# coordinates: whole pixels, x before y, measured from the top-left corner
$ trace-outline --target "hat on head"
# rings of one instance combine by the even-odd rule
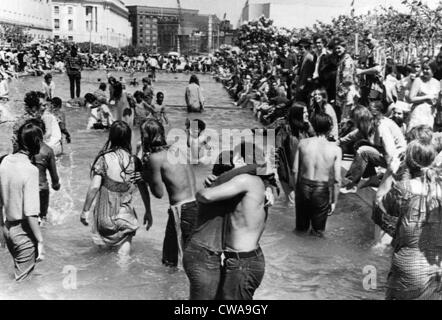
[[[310,46],[312,44],[310,40],[311,39],[305,38],[301,38],[297,43],[298,46]]]

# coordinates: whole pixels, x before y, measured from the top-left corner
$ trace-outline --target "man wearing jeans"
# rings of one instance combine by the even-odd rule
[[[70,84],[70,91],[71,99],[75,99],[75,95],[79,99],[81,91],[80,81],[81,83],[82,60],[80,56],[78,55],[76,46],[72,46],[70,54],[67,56],[65,66],[66,64],[66,68],[67,74],[69,78]]]
[[[328,141],[328,136],[332,128],[332,119],[328,114],[322,113],[316,113],[311,122],[317,136],[301,140],[297,149],[293,166],[294,179],[296,187],[295,199],[296,207],[296,231],[308,231],[311,225],[311,234],[322,237],[325,230],[328,215],[334,211],[339,193],[342,151],[335,143]],[[334,176],[334,191],[331,197],[330,190],[330,176]]]
[[[196,196],[199,203],[213,203],[228,200],[233,206],[225,221],[224,234],[224,265],[220,287],[220,298],[224,300],[252,300],[254,292],[259,286],[264,276],[265,262],[263,253],[259,245],[259,241],[264,229],[267,217],[267,211],[265,207],[265,185],[262,179],[255,175],[246,173],[235,176],[230,180],[220,185],[199,191]],[[246,153],[246,143],[241,143],[235,150],[233,156],[233,163],[235,167],[243,166],[248,163]]]
[[[394,159],[400,158],[404,155],[406,147],[406,140],[399,126],[392,120],[383,116],[384,107],[381,101],[370,102],[369,108],[374,118],[373,123],[374,129],[374,133],[368,144],[358,148],[355,158],[346,176],[349,181],[340,191],[342,193],[356,193],[358,184],[362,178],[371,178],[365,181],[361,187],[372,184],[373,178],[377,179],[376,174],[375,167],[379,166],[388,168]]]

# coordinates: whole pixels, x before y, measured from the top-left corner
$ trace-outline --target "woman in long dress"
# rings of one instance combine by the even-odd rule
[[[144,223],[147,223],[148,230],[152,223],[149,194],[145,183],[139,179],[141,168],[141,161],[131,154],[131,130],[128,124],[122,121],[117,121],[112,124],[109,133],[109,138],[103,149],[94,160],[91,171],[92,178],[80,219],[84,225],[88,225],[88,218],[90,209],[95,198],[97,199],[93,213],[92,230],[94,234],[94,239],[100,244],[105,244],[111,247],[119,247],[119,254],[129,255],[132,238],[139,227],[137,216],[132,204],[132,199],[137,185],[144,203],[145,209]]]
[[[434,124],[434,119],[436,112],[435,106],[439,97],[440,87],[440,82],[433,77],[433,72],[428,64],[422,64],[422,75],[414,80],[410,92],[409,98],[411,103],[413,103],[409,120],[408,131],[417,126],[422,125],[427,125],[433,128]]]

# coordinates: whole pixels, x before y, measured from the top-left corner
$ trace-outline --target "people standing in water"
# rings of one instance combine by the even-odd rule
[[[54,93],[55,89],[55,83],[53,82],[52,75],[49,73],[48,73],[44,76],[44,80],[42,84],[44,95],[45,93],[45,97],[47,100],[51,100],[55,95]]]
[[[204,132],[206,128],[205,122],[199,119],[192,120],[192,126],[190,121],[187,117],[185,123],[187,137],[187,141],[188,155],[190,163],[193,164],[205,163],[206,161],[210,160],[208,154],[209,150],[211,149],[208,143],[209,138],[207,136]]]
[[[185,99],[187,107],[188,112],[202,112],[204,109],[204,100],[198,78],[196,75],[191,75],[189,82],[189,84],[186,88],[185,93]]]
[[[190,300],[213,300],[221,298],[221,288],[223,268],[223,252],[225,248],[225,228],[228,222],[227,218],[236,208],[239,199],[227,198],[221,201],[211,202],[198,202],[198,215],[197,224],[187,247],[184,252],[183,262],[185,271],[190,283]],[[268,174],[266,164],[253,163],[249,161],[234,161],[234,151],[223,151],[218,157],[217,163],[213,166],[212,175],[205,180],[205,187],[216,187],[228,182],[238,176],[247,174],[259,176],[263,181],[266,187],[266,206],[271,206],[277,189],[274,175]],[[258,162],[256,158],[251,158],[244,153],[247,149],[246,144],[240,144],[245,146],[235,148],[235,158],[252,160]]]
[[[65,63],[67,75],[68,75],[70,84],[70,94],[72,101],[75,97],[79,99],[81,92],[81,72],[83,68],[83,63],[81,58],[78,54],[78,50],[74,45],[71,48],[70,54],[67,55]]]
[[[223,300],[252,300],[255,291],[260,285],[264,275],[265,267],[264,256],[259,244],[267,219],[267,210],[265,206],[265,185],[262,179],[256,175],[244,172],[221,184],[201,190],[196,195],[198,202],[203,204],[214,203],[228,200],[230,204],[224,203],[227,208],[223,230],[224,238],[222,246],[224,257],[220,287],[219,298]],[[248,149],[247,143],[242,143],[234,148],[232,161],[235,167],[247,167],[247,165],[256,163],[255,154],[251,155],[245,153],[250,150],[256,151],[253,143]]]
[[[27,120],[36,118],[38,119],[42,117],[40,112],[41,108],[41,101],[38,96],[36,91],[30,91],[25,94],[24,100],[25,106],[24,105],[25,113],[18,117],[14,124],[12,128],[12,138],[13,152],[18,151],[18,136],[17,134],[20,127],[25,124]]]
[[[62,101],[59,97],[55,97],[51,100],[52,106],[52,113],[56,118],[60,128],[62,134],[64,134],[67,144],[71,143],[71,138],[70,134],[67,129],[66,124],[66,117],[64,112],[62,109]]]
[[[158,92],[156,95],[156,99],[154,103],[153,102],[153,106],[157,113],[157,118],[163,125],[167,125],[170,123],[169,122],[165,109],[165,105],[163,105],[164,99],[164,93],[162,92]]]
[[[311,235],[323,236],[326,226],[327,216],[334,212],[339,194],[341,177],[341,168],[342,150],[334,143],[327,140],[332,129],[332,119],[327,113],[317,113],[312,120],[312,124],[317,136],[300,140],[295,156],[293,168],[294,181],[296,188],[295,194],[296,212],[296,231],[306,232],[311,228]],[[333,191],[330,195],[330,186],[333,185]],[[329,177],[333,177],[333,182],[332,184]]]
[[[119,254],[126,256],[130,253],[132,239],[139,227],[136,213],[132,203],[135,186],[135,176],[141,172],[141,163],[139,159],[132,155],[131,140],[132,132],[128,124],[122,121],[115,121],[110,128],[108,140],[93,162],[91,172],[92,179],[87,194],[80,220],[87,227],[92,204],[96,198],[92,219],[92,229],[97,243],[119,248]],[[140,192],[145,208],[144,222],[147,226],[147,230],[152,226],[152,220],[150,198],[146,184],[139,179],[136,185]]]
[[[34,156],[32,163],[39,169],[40,211],[39,218],[40,222],[47,221],[47,216],[49,205],[50,193],[48,181],[47,176],[47,172],[49,172],[51,179],[52,189],[56,191],[60,190],[60,181],[57,170],[55,155],[53,150],[42,140],[39,153]],[[40,128],[44,136],[46,131],[45,124],[42,120],[38,119],[32,119],[28,121]]]
[[[143,154],[143,177],[148,184],[153,195],[158,198],[164,197],[164,190],[163,185],[165,186],[168,194],[170,207],[168,211],[169,216],[166,228],[165,236],[163,244],[163,254],[162,263],[167,266],[174,267],[178,266],[179,261],[193,231],[196,221],[198,207],[195,198],[196,189],[195,184],[195,176],[186,156],[177,146],[167,144],[163,125],[158,121],[154,119],[147,119],[141,127],[141,138]]]
[[[142,80],[143,88],[142,86],[142,91],[144,95],[144,98],[147,104],[151,105],[154,95],[154,90],[152,86],[151,79],[144,77]]]
[[[39,170],[32,164],[30,159],[39,153],[41,144],[43,140],[43,134],[40,128],[32,123],[27,122],[17,130],[17,152],[13,154],[5,156],[0,165],[0,223],[2,236],[0,239],[4,238],[9,251],[13,258],[15,270],[15,280],[20,281],[24,280],[31,274],[35,267],[36,263],[44,259],[44,253],[43,238],[38,221],[38,216],[40,212],[39,189]]]
[[[61,130],[56,117],[52,114],[51,109],[51,103],[45,100],[45,95],[41,92],[37,92],[38,97],[39,95],[41,108],[42,113],[41,118],[43,121],[46,129],[44,136],[44,141],[54,152],[55,156],[61,155],[62,151],[62,135]]]
[[[118,122],[118,120],[125,121],[129,126],[132,131],[134,123],[134,113],[131,107],[126,93],[121,82],[116,82],[114,86],[114,91],[113,91],[115,103],[115,118]]]

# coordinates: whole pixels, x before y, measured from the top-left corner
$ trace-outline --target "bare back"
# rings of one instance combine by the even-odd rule
[[[227,247],[235,251],[246,252],[256,249],[258,246],[260,238],[264,230],[267,214],[264,208],[265,200],[265,186],[260,177],[247,174],[244,174],[237,177],[243,181],[240,182],[248,185],[247,190],[244,194],[231,215],[229,221],[229,232],[226,241]]]
[[[336,159],[340,161],[340,148],[334,143],[328,141],[322,137],[313,137],[301,140],[298,151],[299,153],[299,177],[315,181],[328,182],[334,171]],[[294,161],[297,161],[296,157]]]
[[[172,147],[166,150],[156,153],[151,156],[151,161],[157,163],[152,167],[157,168],[153,170],[160,170],[162,182],[164,183],[169,197],[169,203],[172,205],[185,200],[194,199],[196,191],[196,179],[192,168],[182,151],[172,146]]]

